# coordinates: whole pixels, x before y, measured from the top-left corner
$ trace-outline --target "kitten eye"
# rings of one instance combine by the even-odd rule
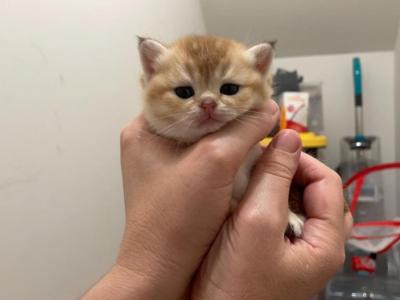
[[[226,95],[232,95],[236,94],[239,90],[239,85],[231,83],[225,83],[227,84],[223,84],[220,88],[220,93]]]
[[[175,94],[179,97],[183,99],[187,99],[191,97],[195,94],[194,89],[190,86],[183,86],[175,88]]]

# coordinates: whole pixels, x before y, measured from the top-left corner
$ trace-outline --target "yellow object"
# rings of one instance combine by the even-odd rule
[[[306,132],[304,133],[299,133],[302,143],[302,147],[305,148],[323,148],[327,146],[327,137],[325,136],[319,135],[315,135],[315,133],[311,132]],[[271,137],[267,137],[261,141],[261,145],[266,146],[270,143],[272,139]]]
[[[281,106],[280,109],[280,117],[279,121],[280,123],[279,127],[280,129],[284,129],[287,128],[286,111],[285,107],[283,106]]]

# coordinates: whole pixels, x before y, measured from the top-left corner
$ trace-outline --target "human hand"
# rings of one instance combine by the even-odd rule
[[[121,158],[126,214],[126,226],[117,262],[111,271],[95,286],[86,294],[85,299],[107,299],[107,294],[113,299],[177,299],[186,297],[194,274],[218,233],[229,211],[232,194],[232,186],[234,177],[248,151],[273,128],[279,115],[277,105],[272,101],[268,101],[264,107],[257,112],[257,117],[250,118],[245,122],[233,122],[216,133],[209,135],[190,147],[180,147],[171,141],[153,134],[147,126],[142,117],[132,121],[121,133]]]
[[[304,153],[300,153],[300,142],[297,134],[292,131],[283,131],[275,137],[272,143],[264,152],[256,167],[247,192],[239,207],[232,217],[227,220],[202,265],[195,280],[192,292],[192,299],[308,299],[324,287],[328,280],[340,267],[344,260],[344,243],[352,225],[352,216],[348,213],[344,216],[344,202],[341,179],[337,174],[320,162]],[[284,235],[288,220],[288,194],[293,177],[296,184],[304,187],[303,200],[307,217],[302,238],[291,243]]]

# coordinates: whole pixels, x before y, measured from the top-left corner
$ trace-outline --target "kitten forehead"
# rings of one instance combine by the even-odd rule
[[[213,75],[224,72],[234,60],[231,59],[233,55],[240,51],[242,54],[246,47],[234,41],[227,39],[210,36],[191,36],[179,40],[170,47],[174,50],[182,57],[185,62],[184,67],[188,74],[193,77],[194,70],[197,71],[202,79],[207,82],[212,79]]]

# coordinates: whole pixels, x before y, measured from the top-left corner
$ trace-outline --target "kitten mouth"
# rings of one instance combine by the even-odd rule
[[[218,117],[214,114],[210,114],[207,113],[203,114],[199,117],[198,122],[199,126],[211,124],[222,123],[222,121],[218,119]]]

